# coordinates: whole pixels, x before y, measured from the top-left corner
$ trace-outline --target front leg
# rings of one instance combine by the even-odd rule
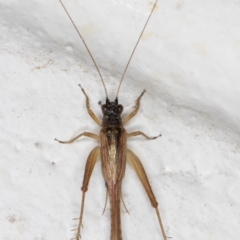
[[[126,123],[136,115],[139,109],[140,105],[140,101],[143,95],[146,91],[145,89],[138,98],[137,97],[136,104],[133,111],[127,116],[122,119],[123,126],[125,123]]]
[[[78,139],[79,138],[83,136],[89,137],[94,139],[98,141],[100,140],[100,137],[97,135],[93,133],[88,132],[84,132],[78,135],[72,139],[68,141],[61,141],[55,138],[54,140],[58,141],[59,143],[68,144],[72,143]]]
[[[86,98],[86,105],[88,113],[95,122],[100,126],[102,126],[102,122],[94,113],[90,108],[90,105],[89,98],[85,91],[81,86],[79,83],[79,85]]]

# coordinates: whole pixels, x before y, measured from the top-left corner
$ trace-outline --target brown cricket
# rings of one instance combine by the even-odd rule
[[[74,239],[79,240],[81,236],[80,233],[82,225],[85,195],[85,194],[88,189],[90,178],[96,162],[100,157],[101,161],[101,167],[107,190],[107,196],[110,200],[111,222],[111,240],[122,240],[121,227],[120,202],[122,199],[122,194],[121,189],[126,167],[126,162],[130,163],[137,174],[141,182],[149,197],[152,207],[155,208],[163,238],[165,240],[167,239],[158,208],[158,204],[150,185],[146,173],[142,164],[137,156],[132,151],[127,148],[127,139],[133,137],[141,135],[147,139],[155,139],[161,135],[154,137],[150,137],[140,131],[135,131],[128,134],[123,126],[136,115],[140,106],[140,101],[145,91],[145,89],[137,99],[134,110],[130,114],[123,118],[121,116],[124,107],[118,103],[118,95],[121,84],[129,64],[136,48],[151,16],[158,1],[156,1],[147,20],[129,59],[120,82],[115,100],[111,102],[108,97],[107,91],[102,76],[92,55],[83,38],[66,9],[61,0],[59,0],[61,4],[79,35],[92,59],[101,79],[106,95],[106,103],[104,104],[99,103],[101,106],[103,117],[101,121],[91,109],[88,96],[80,85],[82,91],[86,98],[86,106],[88,113],[91,117],[101,127],[100,136],[90,132],[83,132],[72,139],[68,141],[62,141],[54,139],[60,143],[72,143],[79,138],[83,136],[92,138],[100,142],[100,146],[95,147],[90,153],[86,162],[84,176],[81,191],[82,189],[82,200],[80,214],[76,236]]]

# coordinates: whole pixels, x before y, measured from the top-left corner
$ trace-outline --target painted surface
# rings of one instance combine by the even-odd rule
[[[162,133],[163,137],[150,142],[140,138],[129,140],[129,148],[137,154],[144,165],[157,198],[167,234],[175,240],[238,239],[240,235],[240,186],[240,137],[240,66],[240,1],[208,1],[160,0],[133,58],[120,91],[119,100],[125,107],[125,112],[130,112],[136,99],[143,89],[148,90],[142,100],[140,112],[126,127],[127,131],[141,130],[153,136]],[[90,139],[82,139],[71,145],[61,145],[54,141],[55,137],[65,141],[86,130],[98,133],[99,129],[86,112],[85,98],[78,86],[79,82],[90,96],[92,109],[101,117],[98,100],[105,101],[104,91],[96,71],[86,51],[58,1],[41,0],[36,1],[0,0],[0,140],[0,240],[26,240],[71,239],[75,234],[69,230],[76,228],[77,223],[71,219],[78,217],[81,198],[81,185],[85,163],[89,152],[97,143]],[[150,1],[84,0],[68,0],[66,6],[89,46],[104,77],[110,97],[114,98],[120,77],[152,6]],[[123,196],[130,215],[122,208],[123,239],[162,239],[155,214],[141,185],[132,169],[128,166],[123,185]],[[102,217],[105,198],[105,189],[99,162],[92,177],[86,199],[82,239],[110,239],[109,208]]]

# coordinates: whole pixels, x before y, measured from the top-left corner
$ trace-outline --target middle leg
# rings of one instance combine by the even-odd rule
[[[157,135],[159,136],[151,137],[147,136],[146,134],[140,131],[135,131],[127,134],[127,138],[133,137],[141,135],[146,138],[146,139],[151,140],[155,139],[161,136],[161,134]]]
[[[72,139],[68,141],[61,141],[55,138],[55,141],[59,141],[57,142],[64,144],[68,144],[72,143],[78,139],[79,138],[83,136],[89,137],[94,139],[98,141],[100,140],[100,137],[97,135],[93,133],[89,132],[84,132],[78,135]]]

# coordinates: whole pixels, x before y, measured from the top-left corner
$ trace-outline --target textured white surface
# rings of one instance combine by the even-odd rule
[[[239,239],[240,233],[240,187],[240,161],[239,157],[240,107],[240,1],[208,1],[160,0],[132,61],[121,89],[119,99],[124,106],[126,112],[130,112],[135,100],[143,89],[147,89],[139,113],[126,127],[128,131],[141,130],[151,135],[162,133],[163,137],[150,142],[140,138],[129,140],[129,146],[142,160],[157,198],[167,234],[174,240]],[[64,240],[74,237],[72,230],[77,224],[71,219],[79,215],[81,194],[80,190],[86,158],[96,143],[90,139],[82,139],[71,145],[61,145],[54,141],[55,137],[66,140],[86,130],[98,133],[99,129],[86,112],[85,99],[78,86],[79,82],[90,96],[92,109],[101,117],[98,100],[104,101],[104,92],[97,74],[87,53],[58,1],[41,0],[36,1],[0,0],[0,130],[1,134],[0,141],[0,240]],[[118,0],[68,0],[66,6],[93,53],[104,77],[110,97],[114,98],[121,74],[152,6],[150,1]],[[123,239],[162,239],[155,214],[143,189],[132,169],[128,167],[123,185],[123,194],[130,216],[122,207],[122,221]],[[86,199],[82,239],[109,239],[110,229],[109,205],[104,216],[101,215],[105,199],[105,189],[99,162],[92,177]]]

